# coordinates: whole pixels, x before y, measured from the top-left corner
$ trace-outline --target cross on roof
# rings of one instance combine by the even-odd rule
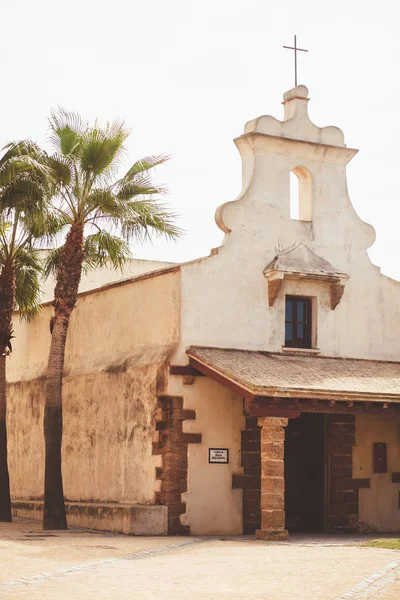
[[[295,88],[297,85],[297,52],[300,51],[307,52],[309,51],[305,49],[301,49],[297,47],[297,38],[295,34],[294,36],[294,47],[284,46],[282,47],[284,48],[294,50],[295,68]]]

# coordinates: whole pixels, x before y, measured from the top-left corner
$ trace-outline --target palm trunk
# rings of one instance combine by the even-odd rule
[[[83,258],[83,225],[73,225],[68,233],[65,244],[61,253],[60,264],[58,269],[54,303],[55,309],[47,373],[46,394],[44,421],[45,451],[45,474],[43,529],[65,529],[67,525],[63,490],[62,469],[62,380],[67,334],[71,314],[76,302],[81,274]]]
[[[15,272],[13,266],[5,265],[2,269],[0,276],[0,521],[11,522],[12,520],[10,490],[7,451],[7,439],[6,416],[7,401],[6,396],[6,357],[10,349],[10,340],[12,336],[12,319],[14,306],[15,292]]]

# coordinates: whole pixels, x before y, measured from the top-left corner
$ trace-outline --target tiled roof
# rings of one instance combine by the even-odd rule
[[[187,351],[188,355],[224,377],[257,395],[263,396],[353,400],[382,401],[400,402],[400,363],[371,360],[283,354],[251,351],[214,348],[193,346]]]

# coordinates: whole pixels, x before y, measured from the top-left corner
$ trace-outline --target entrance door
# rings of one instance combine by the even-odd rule
[[[323,414],[309,414],[305,413],[296,418],[289,420],[285,435],[285,497],[286,527],[289,531],[308,532],[324,532],[325,510],[325,421]]]

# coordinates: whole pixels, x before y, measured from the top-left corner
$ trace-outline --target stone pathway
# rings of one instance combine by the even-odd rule
[[[52,533],[41,531],[38,523],[20,522],[10,525],[0,523],[0,596],[2,600],[54,600],[130,599],[147,600],[229,600],[400,600],[400,552],[346,545],[359,542],[360,537],[342,536],[293,536],[290,542],[276,543],[257,541],[249,537],[217,538],[173,537],[141,538],[76,530]]]

